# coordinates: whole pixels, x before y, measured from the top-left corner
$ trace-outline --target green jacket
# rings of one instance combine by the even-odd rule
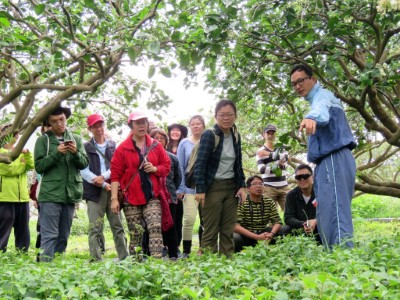
[[[0,202],[29,202],[30,199],[28,190],[27,179],[27,171],[32,170],[34,166],[33,162],[33,158],[31,153],[22,154],[22,152],[19,157],[10,164],[0,163]],[[0,153],[7,153],[8,150],[1,148]]]
[[[38,174],[41,174],[42,176],[38,198],[38,202],[49,202],[67,204],[79,202],[82,198],[83,188],[82,179],[79,170],[85,169],[88,165],[88,158],[81,140],[78,136],[71,133],[67,129],[64,133],[64,140],[74,140],[77,146],[77,153],[73,154],[69,153],[65,154],[60,153],[57,149],[59,142],[53,132],[49,131],[44,134],[36,141],[34,153],[35,161],[35,168]]]

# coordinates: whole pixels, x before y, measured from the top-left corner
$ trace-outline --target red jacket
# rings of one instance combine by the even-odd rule
[[[138,170],[139,164],[139,154],[133,146],[132,135],[129,135],[127,139],[118,146],[112,158],[110,166],[111,172],[111,182],[119,182],[122,190],[124,189],[134,173]],[[165,177],[169,174],[170,168],[170,161],[166,152],[159,142],[155,147],[151,149],[147,156],[147,160],[157,167],[157,173],[150,173],[150,178],[152,186],[152,190],[154,197],[159,197],[159,188],[158,177]],[[126,194],[128,198],[128,202],[133,205],[146,205],[146,199],[141,187],[141,182],[140,175],[137,174],[127,189]],[[147,148],[152,144],[153,140],[149,135],[145,135]]]

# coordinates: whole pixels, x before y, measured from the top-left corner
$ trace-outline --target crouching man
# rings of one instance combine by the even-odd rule
[[[310,166],[302,164],[295,169],[295,177],[298,186],[289,192],[286,198],[286,204],[284,216],[285,224],[282,229],[282,234],[301,233],[314,236],[317,242],[322,243],[318,232],[316,214],[316,205],[317,205],[313,188],[313,172]]]
[[[255,246],[259,240],[275,243],[275,237],[279,234],[282,224],[281,220],[278,213],[277,208],[273,200],[268,198],[263,197],[264,182],[260,176],[256,175],[251,177],[245,182],[248,190],[248,194],[245,202],[238,207],[238,220],[234,230],[235,252],[239,252],[246,246]]]

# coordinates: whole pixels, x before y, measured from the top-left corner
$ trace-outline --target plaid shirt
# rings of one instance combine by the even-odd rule
[[[224,135],[220,128],[215,123],[214,128],[215,132],[220,138],[219,144],[215,147],[215,137],[213,131],[209,129],[204,132],[201,137],[194,171],[194,175],[196,183],[196,193],[205,193],[215,177],[218,168],[223,146]],[[239,133],[237,142],[234,132],[237,128],[235,126],[231,128],[231,132],[233,139],[234,150],[236,155],[236,157],[234,165],[235,181],[237,188],[245,187],[245,178],[242,166],[241,141]]]

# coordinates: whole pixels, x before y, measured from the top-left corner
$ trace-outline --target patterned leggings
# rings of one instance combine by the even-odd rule
[[[144,229],[147,228],[149,235],[149,247],[150,253],[153,257],[160,258],[162,257],[162,253],[163,243],[161,225],[161,216],[162,216],[160,200],[156,199],[152,199],[146,205],[136,206],[125,203],[123,209],[126,218],[130,236],[129,251],[131,255],[135,255],[135,247],[138,247],[142,245],[142,240]]]

